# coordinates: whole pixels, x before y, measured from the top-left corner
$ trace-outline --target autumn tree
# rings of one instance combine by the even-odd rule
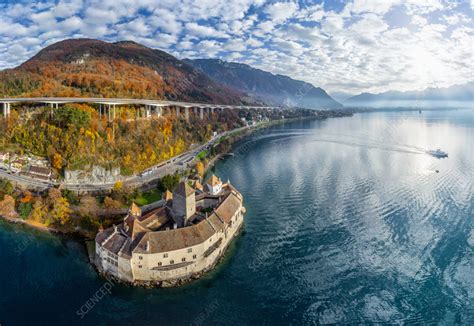
[[[21,203],[30,203],[32,201],[33,197],[31,192],[29,191],[25,191],[24,193],[23,191],[22,198],[20,200]]]
[[[63,164],[62,156],[58,153],[54,153],[53,156],[52,163],[52,167],[58,170],[60,170],[62,168]]]
[[[30,219],[36,222],[43,223],[45,222],[48,215],[48,208],[41,197],[37,197],[34,203],[33,208],[30,215]]]
[[[17,214],[15,210],[15,200],[12,196],[8,195],[5,195],[2,201],[0,201],[0,216],[6,217],[9,218],[13,218],[17,216]]]
[[[196,167],[196,171],[201,178],[205,177],[204,176],[205,170],[203,162],[199,161],[196,164],[195,169]]]
[[[56,110],[53,116],[52,122],[62,129],[70,125],[74,125],[78,129],[88,126],[91,118],[91,112],[86,109],[85,110],[85,106],[68,104],[62,107],[61,110]]]
[[[0,192],[2,192],[9,195],[12,195],[14,191],[14,187],[11,182],[5,179],[0,179]]]
[[[120,192],[122,190],[123,186],[123,182],[122,181],[119,181],[115,182],[115,183],[113,187],[113,191],[118,192]]]
[[[66,198],[63,197],[60,191],[56,188],[51,188],[48,193],[49,207],[50,208],[49,215],[53,222],[57,222],[63,225],[67,223],[70,219],[70,215],[72,212],[69,203]]]
[[[167,175],[162,178],[159,183],[158,188],[163,191],[170,190],[172,190],[179,182],[181,178],[178,173],[173,175]]]
[[[105,197],[104,202],[104,204],[105,208],[110,209],[118,209],[122,207],[122,203],[120,201],[112,199],[111,197]]]
[[[91,196],[86,196],[81,198],[79,208],[79,214],[84,217],[87,216],[87,217],[96,218],[99,210],[99,207],[96,198],[95,198]]]

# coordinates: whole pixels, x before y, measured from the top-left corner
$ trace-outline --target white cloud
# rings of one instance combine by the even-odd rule
[[[361,35],[373,35],[378,34],[384,31],[390,26],[386,23],[381,16],[371,13],[367,13],[369,14],[364,14],[360,20],[350,26],[350,30],[351,30]]]
[[[357,14],[364,13],[386,14],[392,7],[401,3],[401,0],[354,0],[354,2],[349,4],[345,7],[345,11],[344,15],[349,15],[349,12]]]
[[[177,16],[171,11],[166,9],[158,8],[153,11],[152,16],[147,19],[150,25],[156,28],[159,28],[164,31],[172,34],[176,34],[180,32],[182,28],[182,24],[178,20]]]
[[[57,5],[54,8],[53,13],[54,11],[54,16],[60,18],[65,18],[69,17],[77,12],[81,9],[82,5],[82,1],[80,0],[73,0],[71,1],[59,1]]]
[[[245,51],[247,47],[246,46],[246,45],[242,40],[238,39],[234,39],[230,40],[226,43],[223,46],[224,49],[230,51]]]
[[[72,16],[64,20],[59,24],[61,29],[68,32],[77,30],[82,28],[83,26],[83,24],[82,19],[76,16]]]
[[[146,24],[144,19],[142,18],[137,18],[125,23],[117,25],[117,28],[119,31],[123,31],[127,34],[142,35],[148,35],[150,31],[150,27]]]
[[[246,44],[250,47],[260,47],[264,45],[265,44],[257,39],[253,38],[249,38],[246,42]]]
[[[264,11],[268,16],[269,14],[270,19],[278,23],[281,23],[292,17],[296,12],[298,10],[298,6],[296,3],[292,2],[277,2],[266,6]]]
[[[0,69],[17,65],[29,58],[42,48],[56,41],[72,37],[100,38],[109,41],[130,39],[150,47],[162,49],[180,57],[214,57],[248,63],[260,68],[302,79],[332,91],[337,90],[354,93],[362,91],[384,91],[390,89],[419,89],[432,84],[446,85],[464,82],[472,78],[472,46],[474,39],[472,24],[472,12],[468,12],[455,1],[445,0],[349,0],[337,11],[324,9],[332,0],[326,0],[320,4],[312,4],[308,1],[284,0],[265,1],[261,0],[231,0],[225,1],[203,0],[34,0],[28,3],[3,3],[0,24]],[[392,21],[399,15],[409,18],[408,22]]]
[[[229,36],[225,33],[217,30],[213,28],[213,27],[200,25],[196,23],[192,22],[193,23],[188,23],[184,26],[189,34],[199,37],[204,37],[223,38],[228,38]]]

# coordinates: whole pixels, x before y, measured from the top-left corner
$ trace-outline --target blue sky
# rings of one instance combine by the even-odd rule
[[[180,58],[217,58],[250,64],[255,67],[310,82],[331,92],[344,92],[354,94],[367,91],[408,90],[448,86],[473,80],[473,56],[474,34],[472,1],[438,0],[383,0],[323,1],[203,0],[116,0],[0,1],[2,19],[0,23],[0,69],[14,67],[27,59],[49,44],[68,38],[89,37],[108,41],[133,40],[153,48],[162,49]]]

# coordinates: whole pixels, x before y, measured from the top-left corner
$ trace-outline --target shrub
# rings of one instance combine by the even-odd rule
[[[18,212],[20,216],[23,220],[25,220],[29,217],[31,213],[33,208],[31,202],[21,202],[18,207]]]

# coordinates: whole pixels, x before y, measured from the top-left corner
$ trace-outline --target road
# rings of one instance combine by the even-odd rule
[[[162,178],[166,175],[173,174],[178,171],[182,171],[187,169],[189,163],[193,162],[201,151],[207,149],[220,139],[231,134],[236,133],[251,128],[251,126],[231,130],[221,134],[213,138],[206,143],[196,147],[184,153],[182,153],[170,159],[164,163],[162,162],[144,171],[139,174],[124,178],[122,181],[125,186],[139,187],[143,185],[148,184]],[[15,174],[11,174],[4,170],[0,169],[0,177],[8,179],[13,182],[21,184],[35,190],[46,190],[52,187],[60,185],[60,183],[42,181],[32,178]],[[66,189],[77,192],[98,192],[110,190],[114,187],[115,182],[111,183],[95,184],[75,184],[61,183],[61,186]]]

